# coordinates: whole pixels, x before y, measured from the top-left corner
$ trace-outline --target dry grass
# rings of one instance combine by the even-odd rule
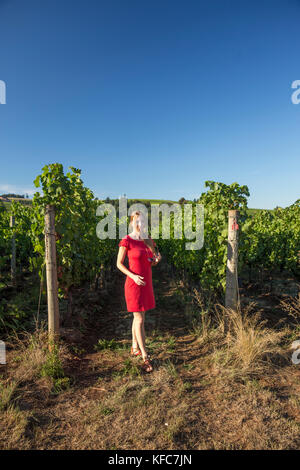
[[[150,382],[148,378],[128,379],[124,384],[116,383],[114,389],[101,400],[92,402],[84,411],[83,426],[89,433],[83,441],[79,433],[73,438],[77,446],[79,439],[81,442],[80,448],[89,448],[92,441],[94,448],[107,449],[136,449],[140,448],[149,449],[176,449],[176,444],[181,432],[185,432],[188,426],[188,406],[180,397],[179,383],[174,382],[173,373],[167,365],[154,372]]]
[[[286,333],[266,327],[266,322],[262,320],[260,312],[253,312],[253,306],[251,305],[243,310],[233,311],[218,304],[217,308],[220,332],[222,332],[224,336],[222,343],[222,348],[216,348],[213,357],[221,367],[223,371],[225,371],[239,375],[261,375],[271,368],[276,366],[275,359],[282,355],[282,351],[281,342]]]
[[[287,299],[281,299],[280,305],[283,310],[288,316],[289,322],[293,327],[288,329],[290,329],[290,335],[287,336],[290,342],[300,339],[300,292],[296,298],[290,297]]]
[[[8,356],[8,364],[0,379],[0,431],[2,436],[1,449],[153,449],[157,450],[194,449],[299,449],[300,422],[300,367],[292,364],[290,360],[289,342],[295,327],[287,324],[279,328],[272,328],[263,321],[263,313],[251,305],[237,313],[207,302],[202,295],[195,293],[192,301],[186,301],[185,312],[177,296],[184,298],[184,286],[172,287],[166,298],[174,297],[170,305],[166,300],[160,317],[161,329],[156,327],[147,337],[154,363],[153,374],[141,373],[140,358],[129,358],[127,351],[116,337],[113,344],[111,336],[91,346],[91,353],[76,353],[66,343],[61,344],[56,356],[49,357],[46,333],[41,330],[13,341]],[[53,395],[53,386],[61,368],[71,380],[68,388],[60,387]],[[41,370],[49,372],[41,378]],[[121,343],[129,346],[129,341]]]
[[[37,375],[42,365],[46,360],[48,351],[47,332],[43,329],[38,329],[32,334],[26,332],[19,336],[15,334],[7,343],[17,351],[13,358],[14,365],[14,379],[18,384],[27,381],[33,380]]]
[[[9,405],[13,400],[15,396],[17,388],[17,384],[16,382],[12,380],[11,382],[5,383],[6,382],[0,383],[0,411],[3,411],[7,409]]]
[[[17,444],[22,448],[31,448],[31,445],[27,438],[31,435],[28,430],[31,426],[32,410],[25,404],[31,396],[38,395],[40,400],[46,401],[55,390],[59,389],[60,381],[51,372],[57,361],[55,354],[51,353],[48,347],[47,332],[42,328],[38,328],[32,333],[26,332],[19,335],[15,334],[7,339],[6,344],[9,349],[13,348],[13,352],[8,351],[8,361],[10,365],[9,373],[0,374],[0,411],[2,415],[0,430],[1,434],[1,442],[0,447],[4,449],[11,449],[16,448]],[[59,354],[60,358],[64,358],[67,350],[65,345],[60,345],[59,350]],[[2,366],[0,373],[5,370],[8,366]],[[59,366],[62,364],[59,358]]]
[[[28,449],[28,443],[26,437],[26,431],[29,421],[28,417],[28,413],[22,412],[16,407],[10,404],[1,414],[0,426],[1,440],[1,449],[5,450],[20,449],[18,448]]]

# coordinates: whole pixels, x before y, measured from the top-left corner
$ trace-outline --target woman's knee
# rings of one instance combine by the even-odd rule
[[[141,327],[143,324],[143,319],[141,318],[137,318],[139,319],[135,319],[135,325],[139,327]]]
[[[139,312],[134,312],[134,320],[135,324],[140,324],[142,325],[144,321],[144,319],[143,315]]]

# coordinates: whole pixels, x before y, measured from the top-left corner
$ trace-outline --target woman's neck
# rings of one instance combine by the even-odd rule
[[[131,237],[135,239],[141,240],[142,238],[140,234],[140,232],[136,231],[132,231],[130,234]]]

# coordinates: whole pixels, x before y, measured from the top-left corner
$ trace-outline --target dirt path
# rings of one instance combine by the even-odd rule
[[[110,292],[103,310],[99,316],[96,324],[88,328],[83,337],[79,347],[84,349],[86,353],[77,358],[69,358],[67,373],[76,376],[77,383],[85,386],[98,377],[98,368],[99,352],[95,352],[94,346],[99,339],[114,340],[122,343],[129,348],[131,340],[132,313],[127,311],[124,296],[124,275],[118,274],[114,289]],[[145,324],[146,332],[146,336],[160,335],[166,338],[176,338],[176,346],[172,352],[172,358],[177,362],[184,362],[191,351],[188,346],[196,341],[194,336],[189,334],[183,307],[179,305],[176,293],[176,286],[170,287],[170,280],[165,272],[158,267],[153,272],[153,283],[156,301],[156,308],[150,311],[146,312],[146,319]],[[155,361],[155,355],[151,354]],[[94,373],[90,371],[94,369]]]

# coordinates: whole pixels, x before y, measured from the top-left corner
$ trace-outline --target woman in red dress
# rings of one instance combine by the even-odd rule
[[[144,224],[143,223],[143,214],[136,210],[130,217],[130,223],[133,227],[133,231],[120,241],[117,262],[117,267],[127,276],[124,287],[126,304],[128,312],[133,312],[132,335],[132,342],[131,355],[136,356],[141,355],[144,362],[143,367],[146,372],[151,372],[153,368],[146,350],[145,341],[145,331],[144,324],[146,311],[155,308],[155,301],[152,282],[152,266],[155,266],[161,259],[160,253],[155,253],[156,243],[151,239],[146,239],[142,238]],[[129,263],[129,270],[123,263],[127,253]]]

